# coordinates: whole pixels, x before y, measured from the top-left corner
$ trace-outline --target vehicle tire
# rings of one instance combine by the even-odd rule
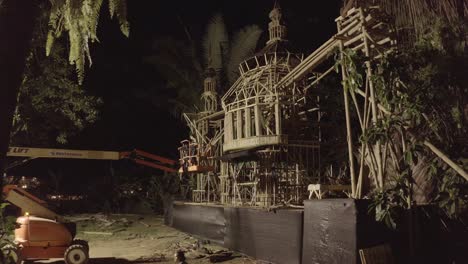
[[[87,264],[89,259],[89,256],[88,251],[85,246],[78,244],[73,244],[69,247],[68,247],[65,253],[64,258],[66,264]]]
[[[7,245],[3,247],[2,248],[1,250],[2,252],[3,257],[4,255],[6,262],[7,260],[6,264],[21,264],[22,260],[18,249],[16,246],[12,245]]]
[[[74,245],[81,245],[85,247],[87,252],[88,252],[89,255],[89,245],[87,241],[86,240],[78,239],[74,239],[71,244]]]

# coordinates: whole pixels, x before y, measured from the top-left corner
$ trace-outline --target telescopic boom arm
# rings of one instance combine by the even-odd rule
[[[7,154],[8,157],[21,157],[30,159],[43,158],[53,158],[76,159],[105,160],[114,160],[129,159],[138,164],[168,172],[178,172],[174,167],[177,162],[173,160],[146,152],[139,150],[135,150],[126,152],[106,151],[84,150],[58,149],[39,148],[19,147],[9,147]]]

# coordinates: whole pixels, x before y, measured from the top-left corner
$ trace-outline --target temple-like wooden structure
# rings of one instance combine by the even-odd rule
[[[240,76],[224,95],[217,96],[218,84],[214,71],[208,71],[204,83],[204,91],[201,97],[204,108],[201,112],[183,114],[190,129],[190,139],[183,141],[180,149],[181,173],[193,177],[195,184],[191,196],[194,203],[218,202],[225,205],[265,207],[300,204],[308,197],[307,185],[322,183],[320,154],[321,138],[321,117],[324,113],[321,108],[320,93],[313,92],[320,80],[330,74],[335,74],[334,64],[328,69],[319,68],[337,52],[342,54],[347,49],[359,52],[369,58],[365,88],[351,91],[344,89],[346,124],[342,128],[347,130],[351,180],[350,195],[355,197],[360,193],[364,166],[369,166],[361,158],[359,175],[355,175],[350,115],[350,103],[354,104],[362,131],[379,116],[373,90],[371,60],[390,51],[394,43],[387,24],[377,19],[378,8],[353,9],[336,19],[338,33],[308,56],[291,52],[287,37],[287,30],[282,21],[281,9],[276,5],[270,13],[269,38],[265,47],[239,65]],[[374,146],[363,146],[360,150],[363,154],[370,151],[381,152],[379,143]],[[344,81],[347,77],[346,69],[341,69],[341,76]],[[364,100],[356,99],[355,93],[361,95]],[[372,175],[377,181],[381,175]],[[337,87],[329,89],[343,89]],[[378,158],[375,167],[379,164]]]
[[[180,149],[181,173],[184,178],[192,178],[194,183],[191,192],[192,202],[175,202],[169,223],[175,228],[215,242],[233,250],[274,263],[364,263],[368,256],[364,256],[367,249],[383,243],[386,233],[369,213],[369,200],[362,198],[374,189],[382,189],[388,185],[397,162],[396,152],[403,153],[391,140],[382,137],[370,141],[362,140],[368,131],[373,129],[388,116],[394,114],[379,94],[383,92],[373,75],[383,56],[395,50],[397,33],[391,20],[373,1],[349,0],[336,22],[338,32],[308,56],[291,52],[286,36],[287,31],[282,21],[280,8],[276,5],[270,13],[269,38],[264,48],[239,65],[240,78],[228,89],[220,89],[214,72],[208,72],[204,84],[204,92],[201,98],[204,104],[203,111],[184,115],[191,132],[189,140],[183,141]],[[328,138],[329,129],[341,130],[345,148],[339,148],[339,152],[345,152],[346,168],[342,171],[346,182],[332,182],[332,173],[325,173],[331,164],[325,164],[326,156],[320,154],[335,147]],[[342,126],[327,126],[327,119],[339,104],[327,102],[326,89],[333,90],[342,102]],[[438,156],[468,180],[467,174],[432,145],[424,143]],[[346,194],[350,199],[321,199],[331,192]],[[218,97],[217,91],[228,90]],[[406,242],[406,238],[398,242],[398,246]],[[360,69],[358,74],[356,65],[358,60]],[[389,259],[380,254],[378,259]]]

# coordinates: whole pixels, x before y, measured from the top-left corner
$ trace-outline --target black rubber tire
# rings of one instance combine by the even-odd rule
[[[81,245],[85,247],[89,255],[89,245],[87,241],[82,239],[75,239],[72,241],[72,245],[79,244],[77,245]]]
[[[89,256],[88,251],[85,246],[78,244],[71,244],[73,245],[69,246],[65,252],[64,256],[64,260],[66,264],[87,264],[89,260]]]
[[[22,262],[22,260],[19,251],[17,247],[13,245],[7,245],[1,248],[2,253],[4,256],[8,255],[13,257],[13,261],[14,259],[16,262],[16,264],[21,264]],[[5,264],[9,264],[12,262],[8,262]]]

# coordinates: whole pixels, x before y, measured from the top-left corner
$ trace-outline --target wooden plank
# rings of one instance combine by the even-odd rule
[[[350,46],[350,45],[355,43],[357,41],[362,41],[363,37],[364,37],[362,33],[361,34],[357,34],[356,36],[351,39],[346,41],[343,45],[345,46],[343,47],[347,47]]]
[[[306,58],[290,72],[279,81],[276,85],[278,87],[288,85],[293,82],[302,78],[311,71],[319,64],[329,56],[329,55],[338,44],[339,43],[336,39],[336,36],[334,36],[331,38]]]
[[[85,234],[98,235],[104,235],[111,236],[115,233],[109,232],[101,232],[87,231],[82,232]]]

